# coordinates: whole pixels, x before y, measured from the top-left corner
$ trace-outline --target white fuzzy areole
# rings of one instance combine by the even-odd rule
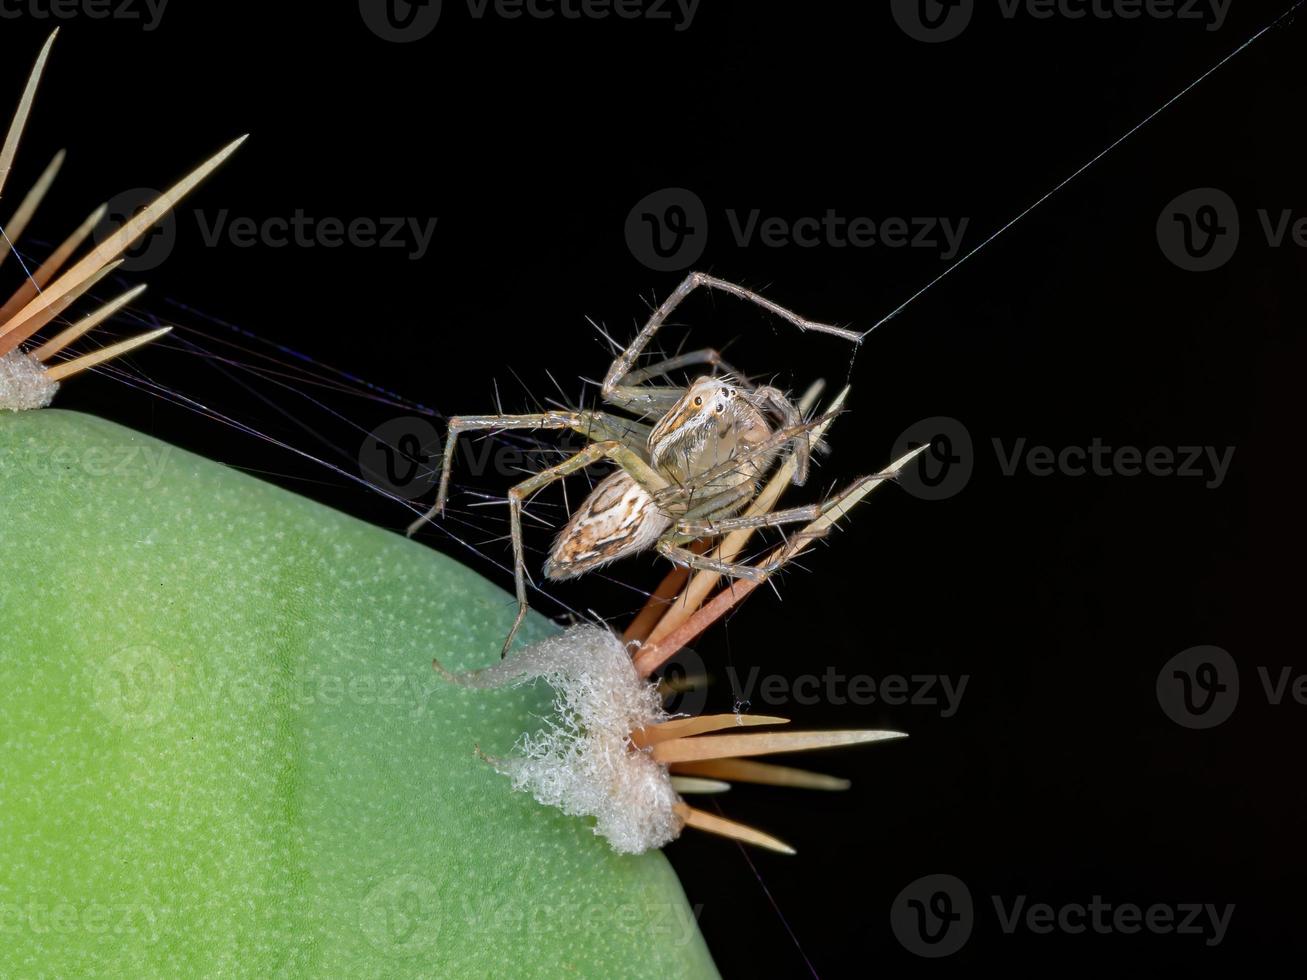
[[[497,771],[511,778],[514,789],[530,792],[539,803],[560,808],[569,815],[595,817],[594,833],[604,837],[619,853],[639,853],[662,846],[680,835],[683,823],[673,808],[679,800],[666,767],[629,742],[632,731],[667,719],[655,684],[640,678],[622,641],[605,627],[578,625],[525,649],[497,665],[456,678],[460,683],[474,687],[516,686],[541,677],[556,691],[555,714],[541,731],[520,736],[511,758],[491,760]]]
[[[28,354],[16,349],[0,357],[0,410],[21,411],[44,408],[50,404],[59,386],[58,382],[50,380],[43,366]]]

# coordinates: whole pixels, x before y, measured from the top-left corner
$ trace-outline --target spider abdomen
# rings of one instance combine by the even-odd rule
[[[544,567],[546,577],[556,580],[576,577],[615,559],[642,551],[652,546],[672,522],[672,518],[659,510],[651,496],[624,471],[619,470],[601,481],[573,514],[568,523],[558,534]]]

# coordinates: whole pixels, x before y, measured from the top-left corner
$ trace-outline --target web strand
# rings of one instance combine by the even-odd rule
[[[1165,111],[1270,31],[1290,17],[1306,0],[1298,0],[1273,20],[1258,30],[1196,78],[1182,88],[1036,200],[910,296],[903,302],[861,334],[863,339],[896,316],[941,281],[1005,233],[1146,126]]]

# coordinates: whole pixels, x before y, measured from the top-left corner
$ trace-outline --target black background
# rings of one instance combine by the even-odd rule
[[[1277,27],[870,336],[855,358],[840,340],[802,335],[727,297],[697,297],[681,309],[694,346],[725,343],[739,367],[797,390],[819,375],[855,388],[807,497],[885,463],[900,432],[926,416],[956,417],[975,440],[975,473],[960,494],[934,503],[888,487],[854,513],[845,530],[696,645],[715,680],[708,707],[731,707],[730,674],[968,675],[966,693],[952,718],[927,705],[751,703],[807,727],[897,727],[911,739],[804,761],[855,779],[849,793],[820,795],[739,786],[721,801],[724,812],[790,840],[800,855],[749,854],[798,945],[733,844],[691,832],[668,848],[723,974],[801,975],[850,976],[880,969],[1152,962],[1227,969],[1300,942],[1303,706],[1269,704],[1255,670],[1301,669],[1299,529],[1303,249],[1267,245],[1256,209],[1306,215],[1301,19]],[[207,245],[187,209],[167,261],[124,282],[151,282],[138,313],[179,325],[174,339],[131,360],[134,371],[354,473],[365,432],[405,410],[313,389],[338,415],[198,350],[234,355],[215,317],[445,413],[490,411],[497,389],[509,412],[556,393],[547,371],[574,397],[610,360],[587,315],[623,340],[682,274],[649,270],[634,257],[622,229],[637,200],[664,187],[690,188],[708,208],[707,248],[694,266],[753,287],[809,317],[866,329],[945,269],[937,249],[737,244],[724,215],[969,218],[965,248],[976,245],[1273,18],[1282,5],[1235,2],[1219,30],[1183,20],[1003,17],[985,0],[960,38],[928,45],[905,35],[883,4],[702,4],[686,31],[667,21],[476,17],[448,0],[435,31],[413,44],[383,42],[353,5],[171,3],[154,31],[124,19],[64,21],[7,196],[11,203],[59,145],[70,149],[65,171],[27,239],[35,256],[107,195],[170,181],[237,134],[252,138],[189,202],[207,216],[439,217],[431,250]],[[60,405],[106,416],[282,483],[385,527],[402,528],[410,511],[341,475],[105,375],[70,384]],[[1213,948],[1201,936],[1002,933],[989,895],[1032,902],[1234,903],[1230,932]],[[1229,477],[1217,490],[1192,477],[1003,474],[993,444],[1237,447]],[[958,875],[978,903],[974,935],[957,955],[932,963],[906,952],[890,930],[890,905],[908,882],[932,872]],[[1232,719],[1206,732],[1179,727],[1159,708],[1155,680],[1168,658],[1200,643],[1225,647],[1239,664],[1242,694]],[[1193,187],[1219,187],[1237,203],[1242,229],[1235,257],[1215,272],[1183,272],[1160,251],[1155,228],[1166,203]],[[620,622],[665,570],[643,557],[549,593]],[[16,94],[50,21],[24,14],[4,19],[3,91]],[[468,510],[466,495],[456,509],[490,540],[503,530],[500,510]],[[509,584],[504,574],[434,530],[424,539]],[[561,497],[545,495],[536,513],[556,522]],[[501,495],[508,479],[491,474],[477,486]],[[502,563],[506,543],[482,547]]]

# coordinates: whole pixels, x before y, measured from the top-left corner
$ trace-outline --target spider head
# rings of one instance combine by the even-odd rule
[[[752,403],[746,390],[728,378],[703,376],[694,380],[682,397],[655,426],[649,437],[650,455],[655,464],[673,466],[684,475],[707,469],[732,456],[740,445],[764,439],[770,431],[764,416]]]

